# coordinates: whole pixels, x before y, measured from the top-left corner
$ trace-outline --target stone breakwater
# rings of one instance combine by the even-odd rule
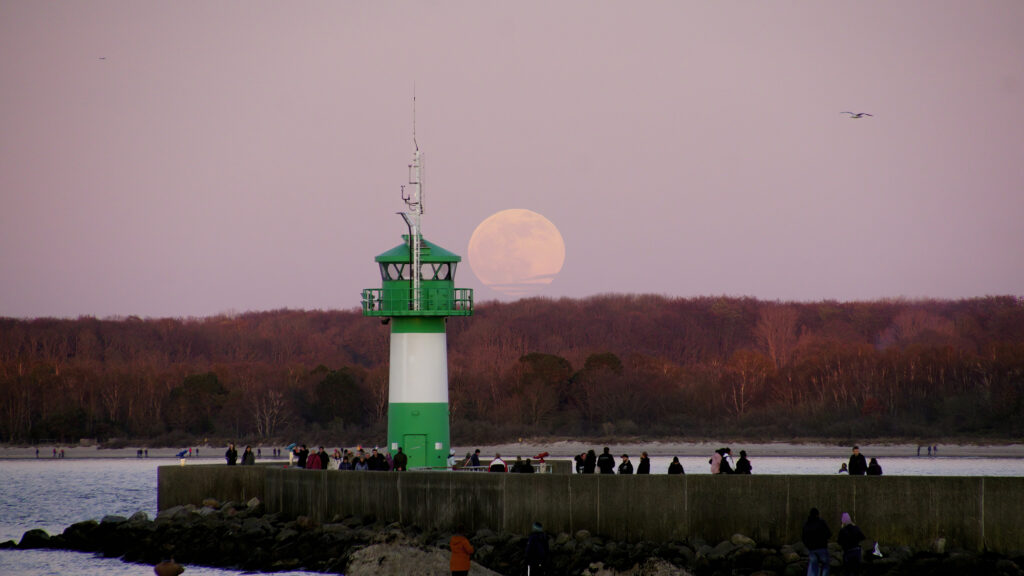
[[[371,516],[336,518],[327,523],[317,523],[304,516],[291,519],[265,512],[264,505],[255,498],[244,504],[206,500],[202,506],[177,506],[161,511],[154,520],[142,511],[128,518],[116,515],[73,524],[56,536],[41,530],[29,530],[18,543],[9,540],[0,547],[24,549],[48,548],[94,553],[128,562],[152,565],[172,555],[179,563],[261,572],[303,570],[359,576],[447,574],[449,534],[382,522]],[[752,575],[798,576],[806,573],[807,549],[800,543],[778,547],[764,547],[740,533],[718,543],[695,541],[625,543],[607,540],[583,531],[550,535],[550,573],[587,576]],[[908,547],[881,545],[882,558],[869,556],[862,571],[863,575],[966,574],[978,573],[1023,576],[1024,558],[946,549],[941,539],[929,550],[913,550]],[[526,534],[498,533],[483,528],[469,537],[475,548],[473,574],[510,576],[525,573],[524,554]],[[839,567],[841,552],[834,542],[830,546],[833,567]]]

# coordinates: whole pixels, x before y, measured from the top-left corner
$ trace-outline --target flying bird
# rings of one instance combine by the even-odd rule
[[[854,112],[845,111],[840,114],[848,114],[850,119],[858,119],[866,116],[870,117],[874,116],[872,114],[863,112],[854,113]]]

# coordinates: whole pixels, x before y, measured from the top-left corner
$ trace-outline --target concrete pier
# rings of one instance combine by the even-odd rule
[[[461,523],[471,530],[482,528],[524,533],[534,521],[541,521],[549,532],[573,532],[583,529],[600,536],[623,541],[670,541],[697,537],[715,543],[740,532],[763,544],[776,546],[796,542],[810,507],[817,507],[835,534],[842,512],[849,512],[870,539],[891,545],[901,544],[929,550],[938,538],[946,538],[946,547],[1011,554],[1024,551],[1024,477],[869,477],[784,475],[716,476],[525,474],[501,474],[470,472],[359,472],[313,471],[269,465],[250,466],[201,465],[158,468],[158,505],[161,510],[180,504],[200,505],[204,498],[241,502],[258,496],[269,511],[327,521],[337,515],[372,515],[381,520],[444,530]]]

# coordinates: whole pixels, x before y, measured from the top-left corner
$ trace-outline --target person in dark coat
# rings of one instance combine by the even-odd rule
[[[407,471],[407,463],[408,459],[406,454],[403,451],[402,447],[399,447],[393,459],[394,463],[394,471]]]
[[[322,445],[319,448],[318,454],[320,462],[320,468],[324,470],[328,469],[330,461],[330,456]]]
[[[243,465],[255,465],[255,456],[251,449],[251,446],[247,446],[244,451],[242,456],[241,463]]]
[[[802,541],[809,551],[809,562],[807,576],[827,576],[829,572],[829,563],[828,542],[831,537],[831,532],[825,521],[821,519],[817,508],[811,508],[807,519],[802,530]]]
[[[575,470],[577,474],[581,474],[584,472],[584,468],[586,457],[586,452],[574,456]]]
[[[850,475],[864,475],[867,470],[867,463],[865,457],[860,453],[859,446],[854,446],[852,450],[852,454],[849,460],[848,470]]]
[[[481,466],[480,457],[480,450],[476,449],[472,455],[470,462],[470,466],[477,467]]]
[[[595,453],[593,449],[589,449],[587,453],[584,463],[584,474],[593,474],[595,473],[597,458]]]
[[[867,475],[871,475],[878,476],[882,475],[882,469],[876,458],[872,458],[867,468],[866,473]]]
[[[621,456],[622,460],[618,467],[618,474],[623,474],[632,475],[634,471],[633,465],[629,460],[628,454],[624,454]]]
[[[735,473],[732,465],[731,448],[727,447],[719,450],[721,457],[721,461],[719,467],[719,474],[731,474]]]
[[[549,551],[548,542],[548,536],[544,531],[542,526],[539,522],[535,522],[532,527],[531,532],[527,540],[525,557],[528,568],[528,572],[530,576],[544,576],[547,566],[547,559]]]
[[[685,474],[683,467],[679,461],[678,457],[673,457],[672,461],[668,467],[668,474],[673,475],[681,475]]]
[[[230,443],[228,448],[225,454],[227,465],[236,465],[238,457],[238,454],[234,444]]]
[[[309,455],[309,451],[307,447],[303,443],[297,453],[297,466],[301,468],[305,468],[307,460]]]
[[[740,458],[736,461],[735,472],[737,474],[752,474],[752,466],[750,462],[747,458],[747,454],[744,450],[740,450]]]
[[[615,466],[614,458],[610,453],[610,448],[605,447],[602,454],[597,459],[597,467],[600,471],[601,474],[614,474]]]
[[[650,474],[650,460],[648,456],[648,453],[644,451],[641,455],[640,461],[637,467],[636,472],[638,474]]]
[[[843,550],[843,558],[844,574],[859,574],[862,557],[862,551],[861,542],[867,538],[857,525],[853,523],[850,514],[843,512],[841,520],[842,526],[838,533],[837,538],[839,544]]]

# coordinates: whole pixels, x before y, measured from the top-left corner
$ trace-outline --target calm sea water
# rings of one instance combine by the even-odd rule
[[[61,533],[67,526],[82,520],[99,519],[108,514],[127,516],[141,510],[154,517],[157,511],[157,466],[174,465],[177,461],[165,459],[144,459],[62,460],[0,460],[0,541],[19,540],[26,530],[41,528],[52,534]],[[152,574],[151,567],[124,563],[119,560],[99,558],[76,552],[0,550],[0,575],[42,576],[46,575],[117,576]],[[886,475],[988,476],[1024,476],[1024,458],[946,458],[911,457],[879,459]],[[755,474],[836,474],[843,459],[830,458],[764,457],[752,459]],[[687,474],[709,474],[708,457],[685,457],[680,459]],[[186,575],[213,576],[238,576],[236,572],[188,565]],[[652,456],[652,473],[665,474],[671,457]],[[195,463],[220,463],[220,458],[196,460]],[[290,572],[292,576],[310,573]]]

